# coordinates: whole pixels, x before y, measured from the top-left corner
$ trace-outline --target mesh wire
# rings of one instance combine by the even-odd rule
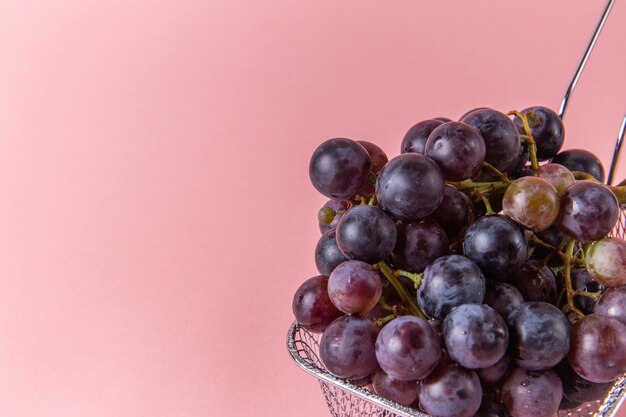
[[[320,380],[321,388],[332,417],[429,417],[417,410],[405,407],[380,397],[365,389],[361,388],[357,385],[337,378],[325,370],[318,356],[318,335],[311,333],[294,323],[289,331],[287,343],[289,351],[297,364]],[[612,417],[617,411],[626,394],[626,375],[623,375],[614,385],[603,401],[595,401],[584,404],[575,409],[559,411],[558,417]],[[610,235],[624,240],[626,233],[626,206],[621,206],[619,221]]]

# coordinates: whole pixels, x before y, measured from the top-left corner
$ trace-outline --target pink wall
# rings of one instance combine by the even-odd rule
[[[404,130],[420,119],[438,116],[457,117],[469,108],[486,105],[505,110],[539,104],[556,108],[604,3],[580,0],[493,2],[329,0],[313,1],[218,1],[64,0],[31,2],[5,0],[0,3],[0,357],[0,415],[13,417],[52,416],[324,416],[327,412],[316,382],[290,363],[283,341],[291,316],[291,297],[299,283],[315,273],[312,253],[318,236],[315,213],[324,200],[308,183],[308,158],[318,143],[334,135],[374,141],[395,156]],[[618,2],[575,94],[567,118],[567,147],[589,147],[607,162],[625,108],[624,57],[626,2]],[[626,176],[625,160],[619,176]]]

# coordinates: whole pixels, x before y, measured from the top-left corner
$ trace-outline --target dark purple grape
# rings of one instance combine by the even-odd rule
[[[330,200],[325,204],[324,204],[323,208],[328,208],[332,209],[335,213],[332,221],[328,224],[323,224],[319,221],[319,227],[322,234],[330,230],[335,230],[339,221],[341,218],[344,212],[348,210],[349,206],[349,202],[344,200]]]
[[[295,293],[292,304],[292,310],[297,321],[301,326],[310,331],[318,333],[322,332],[331,322],[343,314],[334,306],[329,297],[327,290],[328,278],[324,276],[317,276],[309,279],[302,284]]]
[[[541,161],[549,159],[555,156],[559,151],[563,145],[565,132],[563,123],[560,117],[554,111],[545,107],[537,106],[524,109],[521,113],[527,116],[528,121],[532,136],[536,144],[537,150],[537,159]],[[522,120],[516,117],[514,121],[521,133],[523,131],[522,125]]]
[[[507,217],[499,215],[493,215],[480,218],[470,226],[465,235],[464,242],[464,254],[476,263],[487,277],[498,280],[502,279],[510,272],[522,266],[527,258],[527,243],[521,229],[511,220]]]
[[[523,296],[513,285],[501,282],[495,282],[487,286],[484,303],[497,311],[504,319],[507,324],[509,324],[511,316],[515,309],[524,302]]]
[[[579,375],[588,381],[601,383],[613,381],[626,372],[626,325],[611,317],[597,314],[592,314],[582,318],[573,325],[572,330],[571,348],[568,355],[568,360],[573,370]]]
[[[520,140],[520,147],[517,155],[503,170],[503,172],[507,173],[508,177],[512,179],[522,177],[527,175],[523,172],[524,168],[529,161],[530,155],[529,149],[527,144]],[[532,175],[532,170],[529,174]]]
[[[594,280],[585,268],[576,268],[571,271],[571,281],[573,289],[589,292],[597,292],[605,289],[605,287]],[[594,310],[594,306],[596,305],[596,301],[592,298],[584,296],[574,296],[574,305],[585,314],[591,314]]]
[[[397,233],[394,221],[378,206],[360,205],[352,208],[343,215],[336,229],[336,235],[337,245],[346,258],[361,260],[370,263],[377,262],[391,255],[396,243]]]
[[[560,209],[556,224],[567,234],[578,241],[587,242],[598,240],[607,235],[614,228],[619,216],[619,205],[615,194],[605,185],[589,180],[575,183],[567,189],[561,198]]]
[[[477,107],[475,108],[474,108],[465,112],[464,114],[460,116],[458,120],[461,121],[467,116],[473,112],[479,110],[485,110],[485,109],[489,110],[491,108],[485,107]]]
[[[425,146],[424,154],[433,159],[439,165],[446,181],[460,181],[474,177],[480,172],[483,163],[485,159],[485,143],[482,137],[478,131],[472,127],[462,122],[448,122],[439,126],[432,131]]]
[[[472,112],[465,116],[461,121],[477,129],[484,140],[486,151],[485,161],[501,170],[505,170],[518,157],[520,145],[520,138],[516,127],[509,117],[505,114],[489,108],[484,108]]]
[[[501,393],[501,398],[504,406],[510,415],[516,417],[552,417],[556,415],[563,395],[562,383],[559,377],[553,370],[549,369],[542,371],[531,371],[516,367],[506,379],[503,385]]]
[[[315,250],[315,262],[317,268],[321,275],[329,276],[336,267],[343,262],[347,260],[346,259],[338,247],[336,240],[336,234],[335,230],[329,230],[321,236]]]
[[[626,286],[619,287],[606,289],[602,294],[595,305],[594,309],[594,313],[611,317],[619,321],[626,326]]]
[[[540,261],[534,260],[530,260],[519,269],[513,272],[507,277],[506,281],[516,287],[522,295],[525,301],[544,301],[552,304],[556,303],[557,291],[557,286],[556,279],[551,269]]]
[[[563,393],[565,397],[572,401],[582,403],[599,400],[603,398],[611,387],[613,385],[609,382],[605,383],[594,383],[586,380],[580,376],[572,369],[567,360],[564,360],[554,368],[563,383]]]
[[[443,229],[433,220],[426,219],[419,222],[413,223],[399,223],[397,226],[398,235],[396,245],[390,259],[395,268],[413,272],[420,273],[426,268],[426,266],[437,258],[444,255],[448,252],[448,238]]]
[[[353,140],[342,138],[336,138],[325,141],[315,150],[310,161],[309,172],[310,178],[314,186],[319,192],[327,197],[335,199],[349,199],[355,196],[367,182],[371,167],[371,159],[365,148]]]
[[[372,320],[364,318],[358,315],[347,315],[334,320],[325,330],[320,338],[319,347],[320,359],[328,371],[337,376],[342,378],[357,379],[366,377],[377,368],[375,349],[375,343],[379,330]]]
[[[482,383],[487,385],[494,384],[502,380],[509,371],[511,369],[512,363],[510,356],[508,354],[504,354],[500,360],[493,365],[489,367],[481,369],[477,369],[476,371]]]
[[[608,237],[593,243],[587,251],[585,256],[587,272],[598,282],[608,287],[617,287],[626,285],[626,241],[613,237]]]
[[[442,201],[438,208],[432,213],[431,218],[435,220],[445,231],[448,237],[452,239],[459,235],[469,224],[473,222],[474,216],[472,203],[468,196],[464,193],[460,192],[455,188],[450,186],[446,186],[444,192],[444,196]]]
[[[364,314],[370,311],[379,301],[382,293],[382,284],[379,274],[372,269],[371,265],[361,261],[355,260],[350,260],[343,263],[336,267],[329,277],[328,284],[328,291],[330,299],[337,308],[347,314],[352,314],[357,313]]]
[[[401,153],[407,153],[411,152],[415,153],[424,154],[424,150],[426,142],[430,134],[435,128],[444,123],[445,122],[437,120],[431,119],[433,120],[425,120],[418,123],[413,126],[408,130],[403,139],[401,145]]]
[[[378,368],[372,376],[372,384],[374,392],[380,396],[405,406],[409,406],[417,400],[419,389],[416,381],[400,381],[386,374],[382,369]]]
[[[369,155],[371,160],[371,166],[370,170],[375,174],[379,173],[388,161],[388,158],[384,151],[379,147],[377,145],[367,141],[362,141],[360,140],[356,142],[365,148]]]
[[[562,165],[572,171],[579,171],[591,175],[599,181],[604,183],[605,173],[602,163],[595,155],[588,151],[580,149],[570,149],[557,154],[550,162]]]
[[[378,176],[376,186],[376,196],[381,207],[397,219],[405,221],[413,221],[422,219],[434,212],[443,199],[445,185],[441,171],[435,162],[425,156],[415,153],[406,153],[391,159]]]
[[[474,303],[479,304],[483,302],[485,291],[485,280],[478,266],[468,258],[458,255],[447,255],[439,258],[429,265],[424,272],[422,282],[418,290],[417,297],[419,306],[428,317],[441,320],[455,307],[463,304]]]
[[[502,317],[492,308],[483,304],[465,304],[455,308],[446,316],[443,326],[443,338],[446,349],[450,357],[461,366],[470,369],[487,368],[498,362],[505,353],[508,346],[509,339],[507,327]]]
[[[493,399],[488,397],[484,396],[482,400],[481,405],[478,411],[475,415],[475,417],[508,417],[507,413],[503,406]]]
[[[568,411],[572,410],[577,409],[582,405],[582,403],[569,400],[565,395],[563,395],[559,407],[559,411],[563,410]],[[568,415],[570,415],[569,412]]]
[[[556,190],[553,185],[543,178],[532,176],[526,176],[513,181],[505,191],[502,202],[503,212],[519,224],[537,232],[544,230],[554,223],[559,212],[559,198]]]
[[[427,321],[413,316],[402,316],[391,321],[381,330],[376,341],[376,357],[381,368],[389,375],[396,379],[403,381],[413,381],[425,378],[438,364],[441,354],[441,342],[439,336]]]
[[[511,352],[513,359],[518,366],[531,370],[540,370],[547,369],[556,365],[567,355],[570,345],[570,325],[566,317],[559,309],[552,305],[544,302],[527,302],[520,305],[512,315],[510,331],[511,341]]]
[[[482,398],[482,390],[479,379],[474,371],[465,369],[452,363],[441,363],[428,377],[421,382],[419,393],[419,405],[428,415],[443,417],[471,417],[478,411]]]
[[[555,247],[559,247],[563,240],[565,236],[562,230],[555,223],[547,229],[543,231],[536,233],[536,236],[540,238],[544,242]]]

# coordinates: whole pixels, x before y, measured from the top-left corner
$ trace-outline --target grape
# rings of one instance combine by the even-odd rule
[[[441,342],[439,336],[431,326],[423,319],[413,316],[403,316],[390,321],[380,332],[376,341],[376,357],[381,368],[390,376],[401,381],[413,381],[425,378],[438,364],[441,354]]]
[[[568,187],[575,183],[575,178],[571,171],[564,166],[554,163],[550,163],[539,167],[537,171],[537,176],[546,180],[553,185],[556,190],[559,197],[563,194]]]
[[[330,230],[335,230],[339,221],[341,218],[344,212],[348,210],[349,206],[349,202],[344,200],[334,200],[330,199],[321,209],[328,208],[333,209],[334,215],[332,221],[328,224],[322,224],[322,222],[319,222],[319,227],[322,234]],[[339,213],[340,210],[343,213]]]
[[[480,407],[478,411],[475,415],[475,417],[507,417],[506,411],[501,404],[492,399],[487,397],[483,397]]]
[[[371,166],[370,170],[375,174],[379,173],[388,161],[388,158],[384,151],[379,147],[377,145],[367,141],[362,141],[360,140],[356,142],[365,148],[369,155],[371,160]]]
[[[480,172],[483,163],[485,159],[485,143],[479,132],[471,126],[461,122],[448,122],[439,126],[432,131],[425,146],[424,154],[433,159],[439,165],[446,181],[460,181],[474,177]]]
[[[422,282],[418,290],[417,297],[419,306],[428,317],[441,320],[455,307],[463,304],[483,302],[485,291],[485,280],[478,266],[468,258],[458,255],[448,255],[439,258],[429,265],[424,272]]]
[[[411,127],[404,137],[401,144],[401,153],[407,153],[411,152],[415,153],[424,154],[424,148],[427,140],[430,134],[435,128],[444,123],[443,121],[436,120],[425,120],[418,123]]]
[[[441,170],[434,161],[422,155],[414,153],[406,153],[391,159],[379,174],[376,185],[376,196],[381,207],[397,219],[405,221],[413,221],[422,219],[433,213],[442,201],[445,187]]]
[[[511,328],[511,350],[513,358],[517,365],[529,370],[541,370],[549,368],[559,363],[568,352],[570,345],[570,326],[568,320],[559,309],[552,305],[544,302],[525,302],[518,307],[513,314]]]
[[[370,263],[377,262],[389,256],[395,247],[397,236],[396,226],[393,220],[378,206],[358,205],[347,211],[342,217],[337,227],[336,234],[337,245],[346,258],[361,260]]]
[[[578,268],[571,271],[571,282],[574,290],[580,290],[588,292],[595,292],[606,289],[605,287],[594,280],[585,268]],[[574,305],[581,310],[584,314],[590,314],[593,312],[596,301],[592,298],[584,296],[574,296]]]
[[[452,121],[452,120],[446,117],[436,117],[431,120],[435,120],[440,121],[444,123]]]
[[[620,239],[612,237],[609,237],[593,243],[587,251],[585,260],[587,270],[592,277],[598,282],[608,287],[617,287],[626,285],[626,242]]]
[[[443,337],[447,352],[453,360],[462,366],[469,369],[485,368],[496,364],[505,354],[509,340],[508,331],[505,323],[501,316],[492,308],[483,304],[464,304],[453,309],[444,320],[443,331]]]
[[[523,232],[514,222],[507,217],[499,215],[493,215],[480,218],[469,227],[464,238],[464,254],[476,263],[487,277],[495,279],[502,279],[508,273],[522,266],[527,258],[527,244]]]
[[[317,268],[321,275],[329,276],[334,269],[340,264],[346,260],[339,248],[338,248],[336,240],[336,234],[335,230],[329,230],[321,236],[315,250],[315,262]]]
[[[420,383],[419,398],[420,407],[429,415],[443,417],[471,417],[478,411],[482,398],[482,390],[479,379],[474,371],[468,370],[451,363],[442,363],[425,379]]]
[[[493,365],[489,367],[475,370],[477,373],[482,383],[487,385],[494,384],[500,381],[507,374],[511,367],[512,362],[510,357],[508,354],[504,354],[500,360]]]
[[[511,316],[515,309],[525,301],[522,295],[513,285],[502,282],[495,282],[487,286],[484,303],[498,312],[504,319],[507,324],[510,323]]]
[[[621,286],[623,287],[610,288],[603,292],[595,305],[593,313],[609,316],[619,321],[626,326],[626,286]]]
[[[375,343],[379,330],[373,321],[357,315],[347,315],[336,319],[325,329],[320,339],[319,346],[320,359],[328,371],[341,378],[357,379],[366,377],[376,369],[377,365],[375,350]]]
[[[573,325],[571,347],[568,356],[569,363],[574,371],[586,380],[593,382],[611,382],[626,372],[626,325],[611,317],[597,314],[592,314],[582,318]]]
[[[540,261],[530,260],[523,266],[509,275],[506,281],[516,287],[522,295],[525,301],[542,301],[555,304],[557,295],[557,286],[556,279],[551,269]]]
[[[505,192],[502,203],[504,213],[518,223],[534,231],[541,231],[547,229],[556,219],[559,212],[559,199],[556,189],[546,180],[542,178],[529,176],[520,178],[512,182]]]
[[[393,378],[385,373],[382,369],[378,368],[372,376],[372,385],[375,393],[381,396],[404,406],[409,406],[417,400],[419,390],[418,385],[415,381],[401,381]]]
[[[556,223],[566,234],[579,241],[588,242],[598,240],[607,235],[614,228],[619,216],[619,207],[617,198],[609,188],[602,184],[592,181],[581,181],[574,184],[567,189],[561,198],[561,208]]]
[[[432,213],[431,218],[441,225],[450,239],[454,238],[473,221],[474,215],[472,208],[472,202],[466,194],[458,191],[454,187],[446,186],[444,192],[444,196],[442,201],[438,208]]]
[[[498,169],[505,170],[518,157],[520,145],[520,138],[516,127],[509,117],[498,111],[488,108],[484,108],[473,111],[462,118],[461,121],[477,129],[484,140],[486,151],[485,161],[489,163]]]
[[[379,302],[382,292],[382,284],[379,274],[372,269],[371,265],[361,261],[351,260],[338,265],[331,274],[328,281],[328,292],[331,300],[336,307],[341,311],[347,314],[359,313],[363,314],[368,312]]]
[[[396,268],[418,273],[422,272],[426,266],[437,258],[444,255],[448,252],[448,239],[443,229],[433,220],[426,219],[416,223],[399,223],[397,226],[398,236],[395,248],[390,258],[392,263]]]
[[[563,145],[565,133],[563,123],[560,117],[554,111],[545,107],[538,106],[524,109],[521,113],[527,116],[531,134],[535,142],[537,150],[537,159],[541,161],[549,159],[555,156],[559,151]],[[518,128],[522,131],[522,120],[516,117],[514,120]]]
[[[550,369],[542,371],[531,371],[516,367],[506,379],[503,385],[501,395],[503,404],[509,415],[516,417],[553,417],[557,413],[563,394],[562,382],[556,373]]]
[[[530,153],[528,145],[522,141],[520,141],[520,148],[517,155],[503,170],[503,172],[507,173],[510,178],[518,178],[524,176],[523,170],[525,166],[529,161]]]
[[[324,276],[316,276],[307,280],[299,287],[294,296],[292,304],[292,309],[297,322],[306,329],[313,332],[318,333],[322,332],[331,322],[343,314],[330,301],[327,290],[328,278]]]
[[[582,403],[599,400],[603,398],[611,387],[612,383],[594,383],[586,380],[580,376],[572,369],[567,360],[564,360],[554,368],[563,383],[563,395],[568,399],[572,401]]]
[[[588,151],[580,149],[570,149],[557,154],[551,161],[551,163],[556,163],[564,166],[571,171],[580,171],[591,175],[599,181],[604,183],[605,173],[604,168],[600,161],[595,155]]]
[[[365,148],[352,140],[343,138],[336,138],[325,141],[315,150],[310,161],[309,172],[310,178],[314,186],[319,192],[327,197],[335,199],[349,199],[355,196],[364,186],[368,179],[371,167],[371,159]]]

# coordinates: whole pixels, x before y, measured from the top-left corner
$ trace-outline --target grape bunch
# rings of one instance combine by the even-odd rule
[[[421,121],[409,129],[400,145],[401,154],[390,159],[376,144],[337,137],[322,143],[312,154],[308,173],[315,188],[330,200],[317,212],[321,236],[314,252],[318,275],[307,280],[297,289],[292,306],[296,320],[309,331],[320,333],[319,355],[328,372],[367,388],[386,399],[441,417],[501,416],[522,417],[552,417],[560,410],[602,398],[616,379],[626,372],[626,242],[609,235],[618,220],[621,204],[626,203],[626,186],[605,186],[603,164],[586,150],[562,150],[565,129],[556,112],[541,106],[506,113],[484,107],[467,112],[458,122],[443,118]]]

